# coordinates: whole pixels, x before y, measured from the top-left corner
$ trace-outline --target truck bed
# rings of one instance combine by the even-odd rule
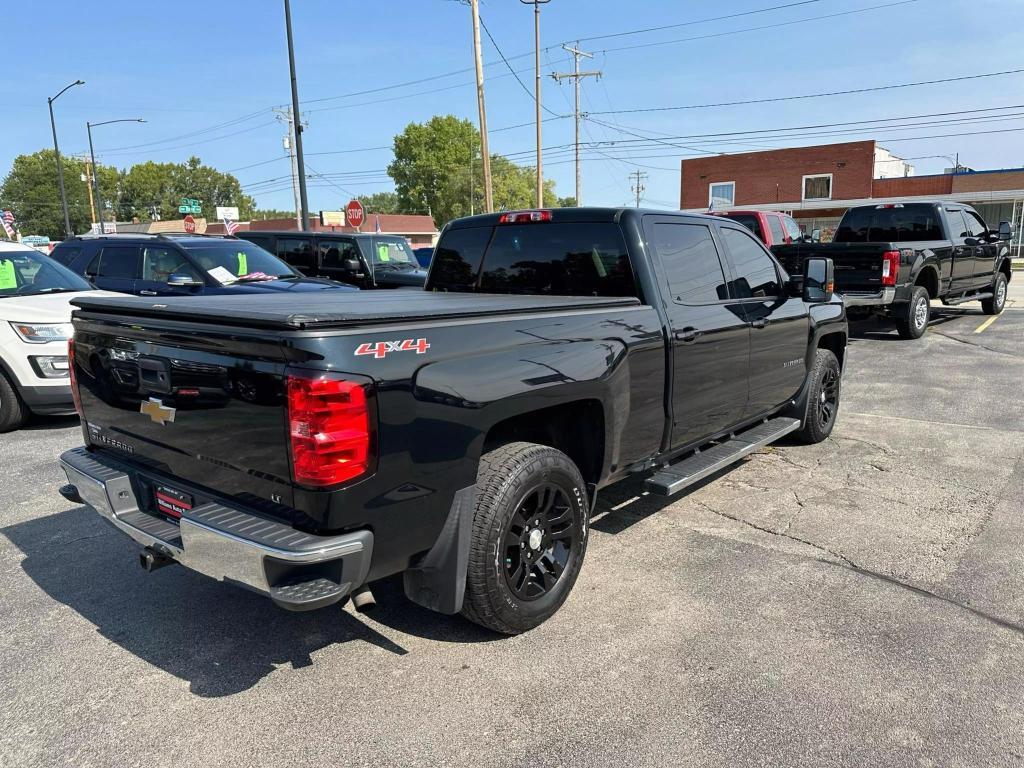
[[[108,314],[202,322],[215,322],[222,325],[291,330],[342,328],[401,320],[431,320],[529,313],[542,313],[639,305],[637,298],[482,294],[478,293],[444,293],[412,290],[404,291],[395,290],[386,292],[339,293],[329,292],[291,296],[286,294],[260,296],[258,301],[240,301],[234,296],[191,296],[154,298],[142,297],[82,297],[71,302],[80,309]]]

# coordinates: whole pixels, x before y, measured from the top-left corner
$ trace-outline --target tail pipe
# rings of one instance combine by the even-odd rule
[[[367,585],[363,585],[352,592],[351,599],[355,610],[361,613],[367,612],[376,607],[376,601],[374,595]]]

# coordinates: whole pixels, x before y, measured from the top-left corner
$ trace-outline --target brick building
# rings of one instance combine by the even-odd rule
[[[922,198],[965,202],[975,207],[992,227],[1006,219],[1014,224],[1016,246],[1020,249],[1024,219],[1024,168],[984,171],[959,168],[946,174],[915,176],[913,167],[872,140],[685,159],[681,161],[680,208],[687,211],[735,208],[785,211],[791,213],[805,231],[820,229],[827,233],[850,206]]]

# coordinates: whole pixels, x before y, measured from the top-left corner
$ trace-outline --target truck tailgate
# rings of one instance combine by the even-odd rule
[[[835,268],[835,290],[840,293],[876,292],[881,289],[883,254],[894,247],[888,243],[825,243],[821,244],[800,244],[773,247],[772,251],[789,273],[798,275],[803,272],[803,262],[810,257],[827,257],[833,260]]]
[[[287,401],[284,381],[285,351],[277,339],[235,331],[228,337],[213,327],[199,335],[150,321],[144,329],[131,321],[78,312],[74,320],[73,365],[87,440],[91,445],[117,453],[177,482],[252,501],[273,500],[287,506],[292,503],[287,426]],[[136,493],[156,505],[156,486]],[[163,496],[173,498],[176,489],[171,481]]]

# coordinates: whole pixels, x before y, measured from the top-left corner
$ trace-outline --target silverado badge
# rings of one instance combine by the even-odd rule
[[[161,400],[154,398],[150,398],[140,404],[140,413],[147,415],[153,422],[163,426],[167,422],[173,422],[175,418],[176,409],[172,407],[164,406]]]

